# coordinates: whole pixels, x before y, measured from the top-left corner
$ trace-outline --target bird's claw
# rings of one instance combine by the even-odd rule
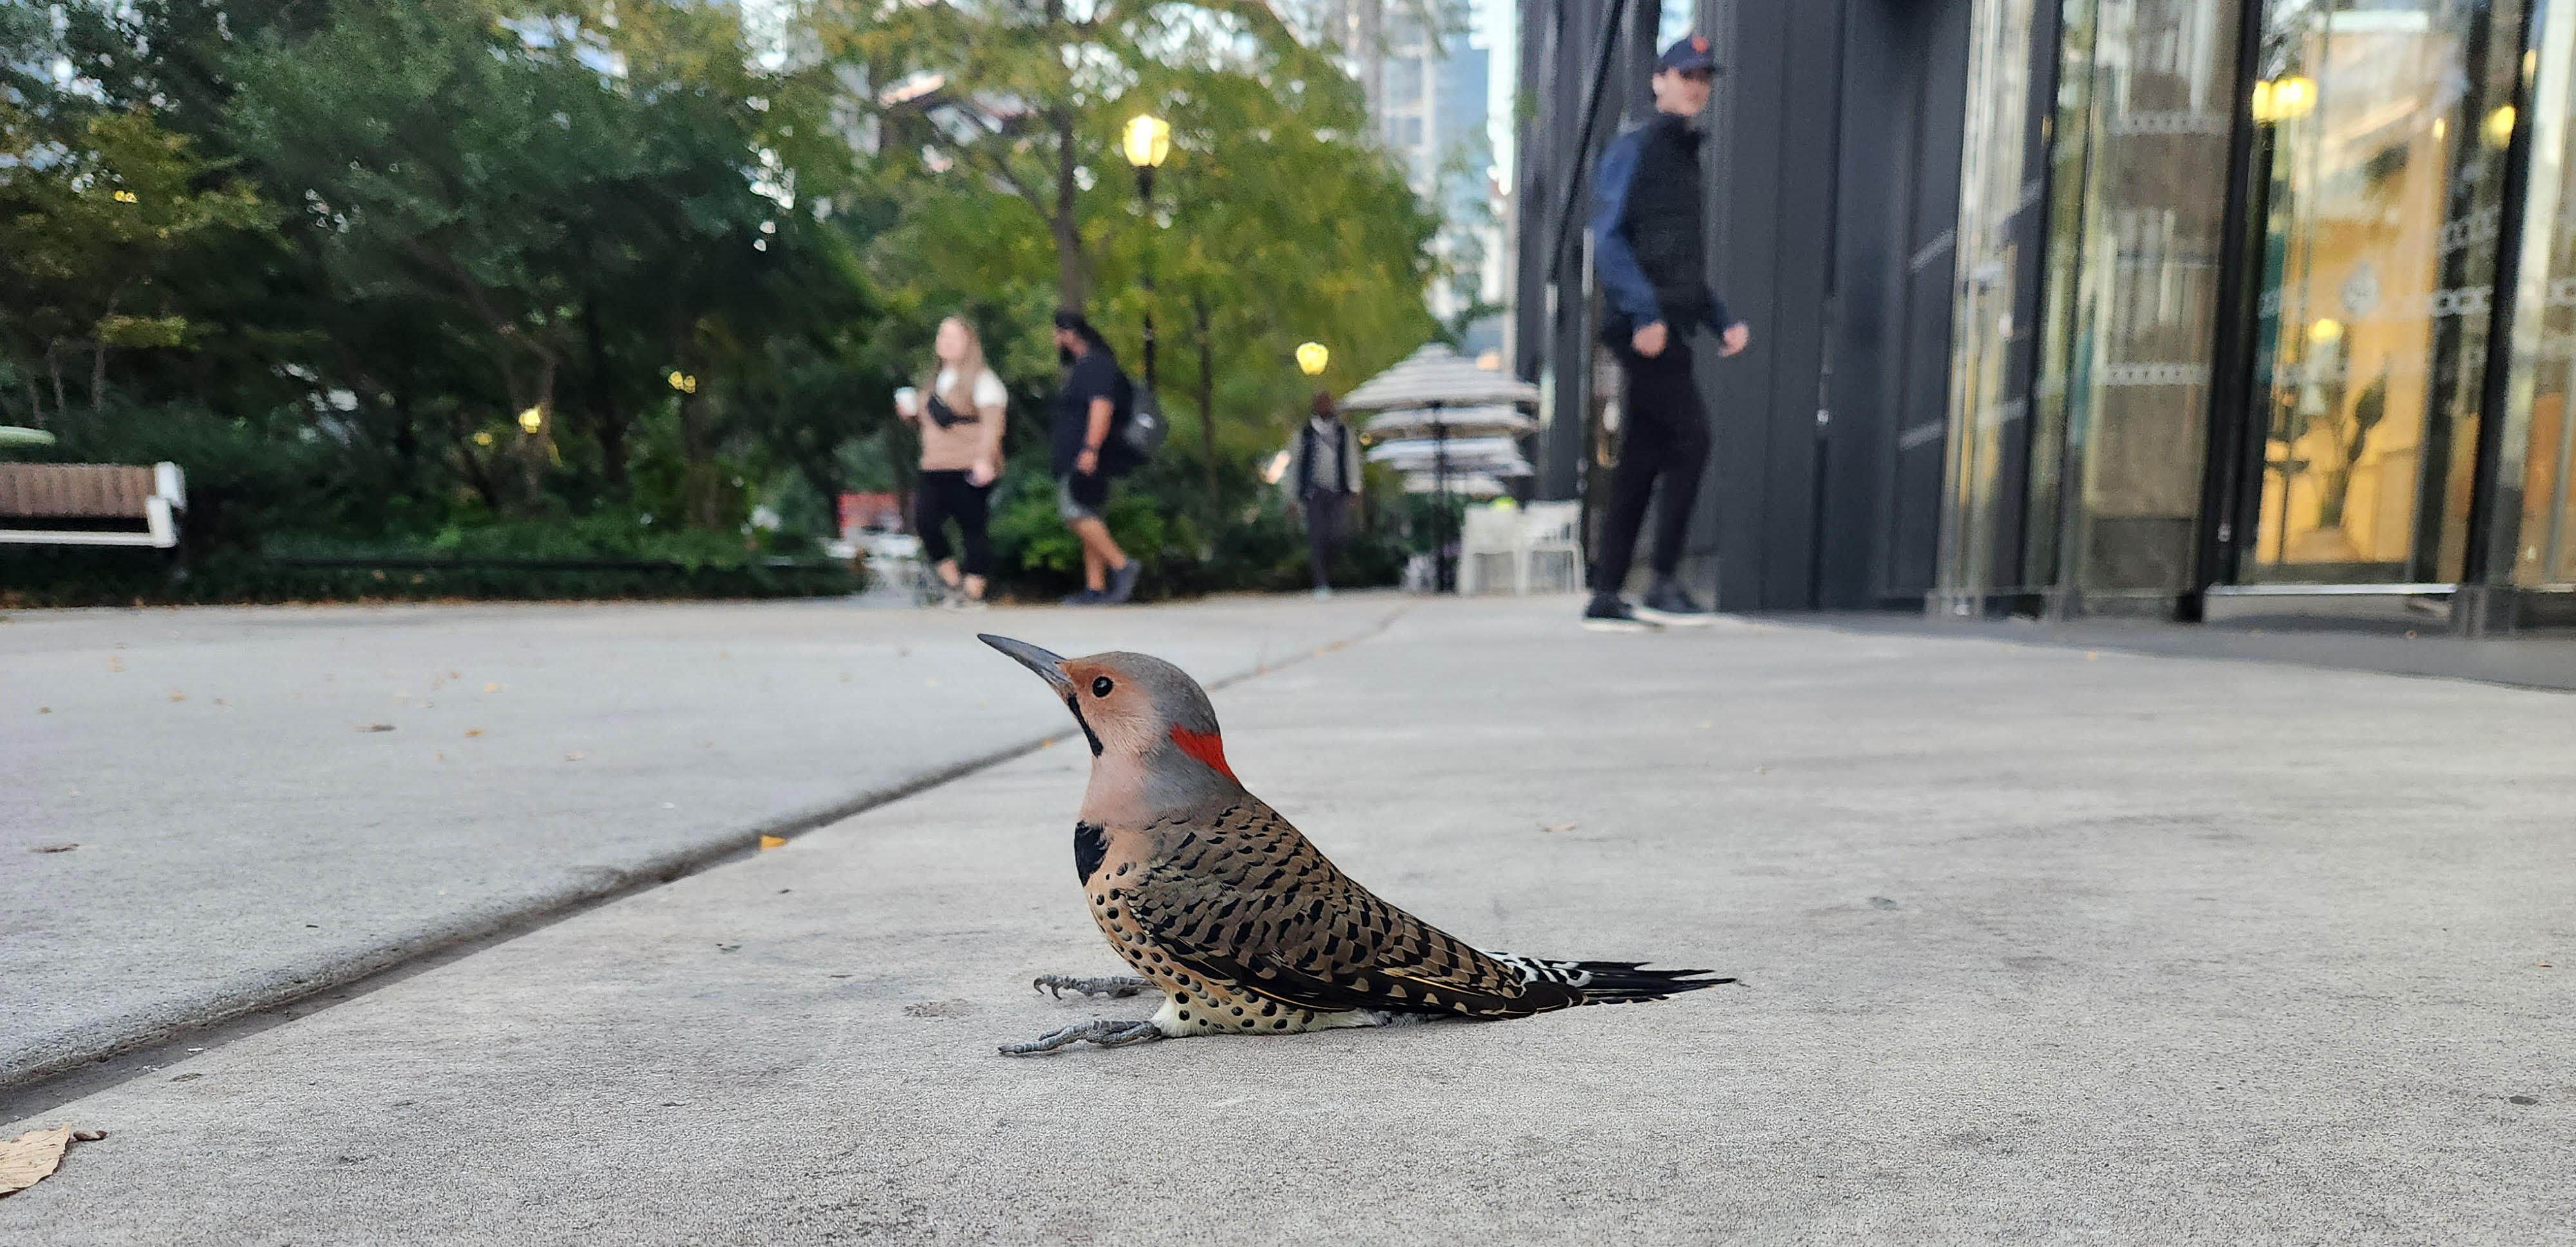
[[[1039,976],[1032,981],[1034,990],[1048,993],[1061,1000],[1063,990],[1073,990],[1087,996],[1125,997],[1139,994],[1153,986],[1147,979],[1129,976],[1081,977],[1049,974]]]
[[[1162,1032],[1151,1020],[1128,1022],[1103,1019],[1065,1027],[1027,1043],[999,1045],[1000,1054],[1016,1056],[1046,1053],[1077,1042],[1088,1042],[1104,1047],[1114,1047],[1164,1038]]]

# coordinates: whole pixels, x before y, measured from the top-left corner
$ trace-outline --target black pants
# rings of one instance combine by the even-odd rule
[[[1622,438],[1610,484],[1592,585],[1596,593],[1618,593],[1624,588],[1652,494],[1660,477],[1662,502],[1658,512],[1651,566],[1658,575],[1673,575],[1683,550],[1689,519],[1711,444],[1709,424],[1694,376],[1692,357],[1680,331],[1674,330],[1660,356],[1642,357],[1624,340],[1611,343],[1623,369]]]
[[[946,520],[955,519],[963,537],[963,557],[960,564],[963,575],[988,576],[991,552],[987,534],[991,485],[972,485],[965,470],[925,470],[920,473],[915,510],[915,526],[925,553],[933,563],[949,560],[952,550],[946,532]]]
[[[1309,540],[1310,566],[1315,588],[1329,588],[1329,573],[1336,556],[1348,539],[1350,523],[1351,498],[1348,494],[1320,491],[1307,498],[1303,503]]]

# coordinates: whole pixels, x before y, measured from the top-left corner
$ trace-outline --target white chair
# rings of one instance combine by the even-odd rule
[[[1524,596],[1531,591],[1533,575],[1543,564],[1548,568],[1551,591],[1571,593],[1582,588],[1583,568],[1579,529],[1581,510],[1579,502],[1532,503],[1522,510],[1521,542],[1517,564],[1516,590]]]
[[[1525,574],[1521,558],[1523,528],[1518,511],[1478,505],[1464,510],[1457,592],[1462,596],[1485,592],[1493,579],[1486,574],[1487,560],[1503,559],[1508,574],[1503,581],[1518,592]]]
[[[933,595],[928,582],[932,579],[922,558],[923,548],[918,536],[897,532],[861,531],[860,544],[866,555],[866,565],[873,581],[887,589],[909,597],[917,604],[927,603]]]

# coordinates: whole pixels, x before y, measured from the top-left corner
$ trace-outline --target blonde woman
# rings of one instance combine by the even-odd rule
[[[1000,378],[987,367],[978,334],[963,318],[951,317],[940,323],[934,345],[937,366],[917,390],[906,388],[895,395],[898,416],[919,428],[922,446],[915,512],[916,531],[941,580],[970,607],[983,605],[991,559],[987,529],[991,488],[1001,469],[1001,445],[1008,395]],[[952,553],[945,526],[953,518],[962,534],[963,563]]]

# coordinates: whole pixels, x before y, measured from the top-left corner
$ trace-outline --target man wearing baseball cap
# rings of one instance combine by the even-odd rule
[[[1637,631],[1665,624],[1706,625],[1710,615],[1674,579],[1712,436],[1693,372],[1689,334],[1702,325],[1718,336],[1719,355],[1732,357],[1750,341],[1747,326],[1734,319],[1708,282],[1698,130],[1691,124],[1707,105],[1716,66],[1706,37],[1693,35],[1665,49],[1652,76],[1654,119],[1612,140],[1599,165],[1591,233],[1609,307],[1601,335],[1623,366],[1622,443],[1612,478],[1584,627],[1599,631]],[[1621,596],[1658,477],[1664,494],[1656,525],[1651,588],[1634,609]]]

